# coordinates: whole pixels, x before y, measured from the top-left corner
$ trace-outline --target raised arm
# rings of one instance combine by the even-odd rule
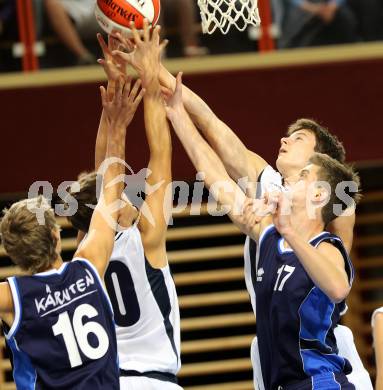
[[[333,302],[338,303],[344,300],[349,293],[351,286],[345,267],[345,260],[340,252],[336,247],[329,243],[323,242],[316,248],[309,244],[296,230],[291,223],[290,212],[286,212],[286,205],[289,201],[283,193],[279,193],[278,207],[273,217],[273,221],[275,226],[279,232],[285,239],[293,250],[307,273],[316,286],[318,286]]]
[[[101,34],[97,34],[97,38],[101,48],[104,58],[98,60],[98,63],[103,66],[108,81],[107,90],[108,98],[113,100],[116,82],[120,77],[128,78],[126,76],[126,68],[125,64],[112,56],[112,51],[118,49],[119,45],[119,41],[111,36],[108,36],[108,44],[106,44]],[[103,108],[96,139],[95,156],[95,170],[97,171],[105,158],[107,147],[107,134],[110,123]],[[134,112],[132,116],[133,119]]]
[[[246,147],[233,131],[222,121],[218,118],[206,103],[196,94],[184,85],[182,87],[182,96],[184,105],[193,122],[201,131],[213,149],[221,159],[229,175],[236,181],[242,177],[248,177],[251,181],[256,182],[259,174],[267,164],[261,157],[247,149]],[[163,87],[173,93],[176,85],[176,78],[161,64],[159,75],[160,82]],[[124,46],[131,50],[132,46],[128,39],[124,39],[120,34],[116,34],[120,41]]]
[[[104,58],[98,60],[98,63],[103,66],[107,79],[107,93],[109,99],[113,99],[115,91],[116,81],[121,77],[126,78],[126,67],[124,63],[120,62],[112,56],[111,52],[119,47],[119,41],[111,36],[108,36],[108,44],[106,44],[101,34],[97,34],[97,38],[101,48]],[[103,107],[96,138],[95,153],[95,171],[97,171],[104,160],[106,155],[107,147],[108,130],[110,125],[110,121],[106,114],[106,113]],[[79,246],[85,236],[85,233],[79,230],[77,234],[77,246]],[[132,115],[133,118],[134,113]]]
[[[171,159],[172,149],[170,131],[163,102],[159,80],[160,55],[167,42],[160,44],[159,32],[160,28],[149,29],[147,20],[145,19],[142,38],[132,25],[132,31],[135,44],[135,48],[131,54],[121,54],[117,55],[125,59],[135,67],[146,91],[144,99],[144,113],[146,134],[150,152],[150,158],[148,166],[149,174],[146,180],[146,189],[145,208],[143,208],[139,223],[146,257],[152,266],[156,268],[161,268],[167,265],[166,248],[166,234],[169,216],[172,204],[171,194],[166,191],[171,181]],[[153,186],[158,186],[154,192],[150,191]],[[154,219],[150,220],[148,214]]]
[[[263,158],[249,150],[229,126],[219,119],[206,103],[195,93],[184,85],[183,85],[182,93],[184,105],[194,124],[198,127],[213,149],[218,154],[230,176],[236,181],[242,177],[248,177],[251,181],[256,182],[260,173],[267,166],[267,162]],[[175,77],[163,66],[161,66],[160,79],[161,84],[170,90],[174,91],[176,83]]]
[[[115,232],[119,210],[119,204],[123,187],[123,182],[121,178],[125,171],[124,159],[125,157],[125,143],[126,129],[129,118],[126,113],[131,105],[137,107],[143,96],[144,90],[137,95],[140,83],[136,83],[133,89],[122,80],[117,82],[115,94],[112,100],[108,98],[106,90],[102,87],[101,88],[103,107],[109,119],[110,123],[107,136],[107,146],[105,160],[101,167],[102,181],[101,194],[97,205],[93,213],[87,237],[74,256],[87,259],[92,262],[101,276],[103,276],[113,249]]]
[[[194,125],[185,108],[182,102],[182,94],[181,73],[177,77],[177,84],[174,95],[170,98],[166,109],[168,117],[172,124],[175,131],[197,171],[204,172],[204,180],[205,184],[219,203],[227,208],[228,214],[232,221],[244,232],[248,234],[254,239],[258,239],[260,228],[260,224],[252,225],[250,232],[242,217],[242,212],[248,198],[245,195],[240,188],[229,176],[223,164],[217,155],[211,147],[203,138]]]

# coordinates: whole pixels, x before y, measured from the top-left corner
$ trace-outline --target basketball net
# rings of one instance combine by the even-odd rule
[[[198,0],[202,22],[202,29],[203,33],[212,34],[218,27],[223,34],[227,34],[230,28],[234,26],[241,31],[245,30],[248,25],[260,25],[260,19],[257,4],[257,0]]]

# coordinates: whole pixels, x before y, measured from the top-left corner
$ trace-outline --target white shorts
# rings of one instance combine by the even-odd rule
[[[127,376],[125,377],[120,377],[120,389],[123,390],[183,390],[183,388],[178,385],[173,383],[155,379],[144,377]]]
[[[350,363],[353,369],[353,370],[347,377],[350,383],[354,384],[356,390],[373,390],[372,383],[368,372],[364,367],[356,348],[352,332],[348,327],[339,325],[334,328],[334,333],[339,351],[339,355],[347,359]],[[253,369],[254,388],[257,390],[264,390],[264,387],[261,368],[257,337],[255,337],[251,346],[251,358]]]
[[[337,325],[334,330],[334,334],[336,338],[337,344],[339,351],[339,355],[346,358],[350,363],[353,369],[353,370],[347,377],[349,381],[355,386],[356,390],[373,390],[372,383],[369,374],[363,365],[355,345],[353,335],[351,330],[347,326]]]

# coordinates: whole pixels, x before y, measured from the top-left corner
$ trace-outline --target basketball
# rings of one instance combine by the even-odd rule
[[[114,31],[125,33],[130,31],[129,27],[131,22],[134,22],[137,29],[141,29],[145,18],[154,26],[157,22],[160,14],[160,0],[97,0],[95,11],[95,15],[98,22],[104,31],[110,34]]]

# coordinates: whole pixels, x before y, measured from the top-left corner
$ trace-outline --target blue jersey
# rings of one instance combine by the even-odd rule
[[[18,390],[66,389],[91,390],[119,389],[119,376],[115,328],[111,306],[97,271],[88,260],[76,259],[69,263],[65,263],[57,270],[52,270],[31,276],[13,277],[8,279],[14,301],[15,319],[5,338],[13,356],[13,375]]]
[[[284,247],[284,240],[272,224],[261,234],[258,255],[258,265],[256,273],[255,290],[257,302],[256,308],[257,332],[261,360],[262,374],[266,389],[274,390],[281,386],[304,380],[317,375],[328,374],[349,374],[352,369],[348,361],[339,355],[334,334],[334,329],[338,323],[345,303],[335,304],[313,283],[293,251]],[[354,273],[352,265],[340,239],[326,231],[311,240],[310,244],[316,248],[323,241],[329,242],[339,249],[344,258],[346,271],[351,285]]]

